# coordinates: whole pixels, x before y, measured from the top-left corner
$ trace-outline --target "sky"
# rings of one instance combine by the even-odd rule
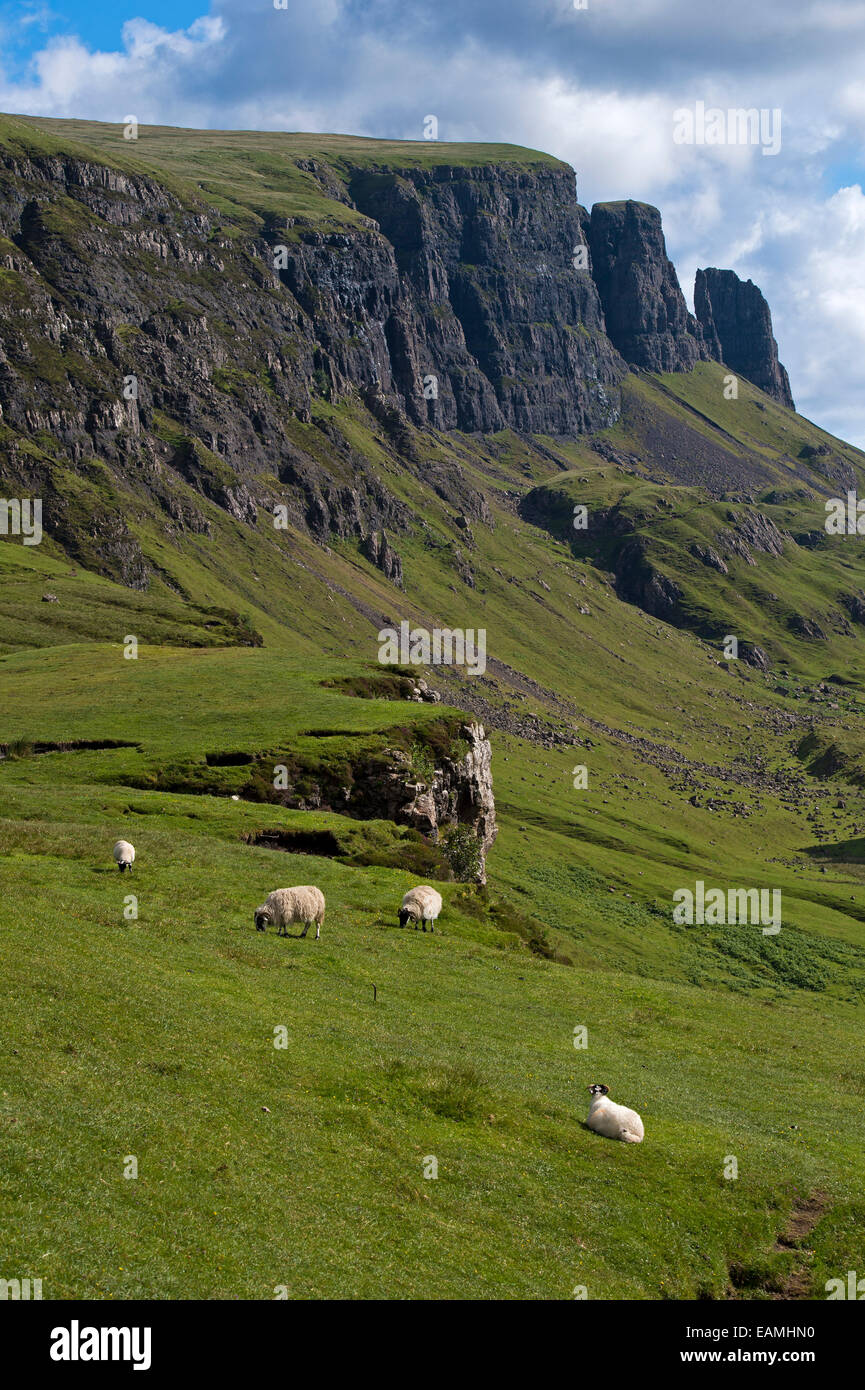
[[[31,114],[195,127],[340,132],[395,139],[422,139],[426,116],[436,115],[440,140],[504,141],[544,150],[574,165],[580,202],[636,198],[661,208],[667,246],[690,304],[697,266],[728,267],[759,285],[770,303],[778,346],[800,412],[865,449],[865,0],[421,0],[112,0],[0,0],[0,111]],[[744,142],[726,113],[742,109],[765,113],[755,143]]]

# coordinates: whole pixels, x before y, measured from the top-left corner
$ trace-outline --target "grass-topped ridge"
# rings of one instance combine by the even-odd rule
[[[182,201],[209,205],[237,224],[259,229],[271,219],[354,229],[370,225],[368,220],[348,205],[347,185],[353,173],[426,169],[474,170],[497,167],[526,172],[549,171],[569,172],[569,165],[542,152],[508,144],[443,142],[422,139],[393,141],[334,134],[206,130],[140,125],[137,140],[123,139],[124,125],[73,119],[0,115],[0,146],[14,155],[59,157],[103,164],[122,172],[154,179]]]

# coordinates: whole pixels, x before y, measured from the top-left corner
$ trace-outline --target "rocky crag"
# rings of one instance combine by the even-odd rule
[[[778,347],[773,335],[771,315],[768,304],[758,287],[750,280],[743,282],[732,270],[697,269],[695,284],[695,308],[710,355],[745,377],[782,404],[794,410],[788,375],[778,358]]]
[[[132,587],[147,589],[155,571],[112,493],[119,478],[159,511],[167,538],[208,534],[210,522],[195,497],[212,500],[241,526],[253,526],[280,504],[289,524],[316,537],[350,539],[398,588],[403,582],[398,538],[412,525],[412,512],[332,415],[326,419],[316,404],[360,399],[407,470],[421,470],[414,430],[567,435],[596,431],[615,422],[620,412],[620,385],[629,365],[655,371],[686,371],[704,357],[731,354],[730,365],[777,395],[783,383],[766,306],[752,285],[733,295],[721,272],[703,271],[702,323],[689,314],[666,250],[658,210],[633,202],[597,205],[590,215],[576,201],[573,170],[547,157],[503,150],[500,162],[458,164],[443,156],[424,165],[295,157],[291,173],[314,189],[323,214],[278,217],[269,209],[244,219],[147,163],[148,142],[140,140],[135,170],[96,147],[45,153],[43,131],[64,123],[34,122],[33,148],[21,120],[14,138],[0,139],[0,384],[2,475],[6,493],[38,493],[44,500],[46,528],[76,560]],[[453,463],[438,460],[423,475],[468,523],[488,519],[487,501]],[[57,485],[57,462],[80,479],[72,489]]]
[[[674,268],[667,256],[660,215],[656,208],[634,201],[597,204],[592,209],[588,232],[593,272],[605,314],[606,330],[611,340],[628,363],[655,372],[687,371],[708,355],[699,324],[688,311]]]

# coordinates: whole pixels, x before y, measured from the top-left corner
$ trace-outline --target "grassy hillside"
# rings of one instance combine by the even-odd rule
[[[721,1297],[733,1272],[742,1293],[776,1285],[802,1262],[816,1282],[852,1260],[861,1211],[861,1142],[851,1101],[865,1085],[857,1039],[865,965],[860,926],[846,914],[849,883],[801,868],[788,921],[788,872],[769,870],[786,891],[782,953],[737,928],[700,944],[671,929],[662,880],[768,877],[744,830],[726,835],[724,853],[683,824],[682,838],[651,795],[611,801],[601,795],[608,777],[628,775],[591,755],[598,788],[582,797],[609,828],[589,840],[562,762],[539,775],[537,754],[509,739],[496,767],[503,832],[492,859],[495,882],[541,905],[575,955],[571,968],[532,957],[512,934],[497,932],[471,890],[448,884],[440,936],[398,931],[394,911],[410,875],[248,847],[240,837],[265,826],[310,825],[310,816],[216,798],[148,793],[123,786],[133,758],[166,751],[248,746],[320,718],[362,731],[391,720],[392,706],[321,690],[328,668],[262,653],[144,650],[136,664],[100,647],[68,647],[4,658],[8,733],[23,740],[53,731],[57,741],[134,734],[144,748],[24,754],[4,764],[3,970],[10,988],[3,1084],[7,1142],[3,1183],[13,1264],[45,1270],[52,1296],[267,1297],[281,1283],[294,1295],[567,1297],[578,1282],[594,1297]],[[331,907],[319,944],[254,933],[250,912],[277,881],[312,881],[322,885]],[[582,1087],[597,1074],[642,1106],[648,1138],[641,1150],[607,1144],[581,1128]],[[814,1189],[824,1193],[832,1219],[804,1253],[772,1249],[792,1207]],[[121,879],[110,865],[111,843],[121,834],[137,844],[135,876]],[[795,839],[791,817],[775,806],[760,832]],[[573,1049],[575,1026],[588,1027],[588,1053]],[[735,1184],[722,1178],[727,1154],[741,1163]],[[439,1180],[424,1180],[423,1159],[437,1156]],[[138,897],[138,920],[123,919],[126,894]],[[138,1157],[139,1179],[123,1179],[126,1156]],[[648,1204],[663,1212],[648,1228],[638,1217]],[[274,1028],[288,1028],[288,1049],[273,1048]],[[401,717],[429,718],[428,707],[408,706]],[[320,814],[311,823],[336,826],[344,818]]]
[[[192,601],[139,595],[12,544],[0,547],[11,577],[3,601],[11,642],[3,659],[3,790],[3,967],[12,998],[4,1057],[4,1188],[13,1264],[43,1270],[53,1296],[268,1296],[282,1283],[295,1295],[567,1297],[578,1282],[594,1297],[764,1296],[801,1270],[810,1289],[856,1263],[861,1215],[861,1010],[865,971],[861,866],[834,855],[863,825],[861,789],[812,777],[795,749],[811,725],[853,739],[862,714],[856,689],[837,687],[829,710],[813,684],[842,653],[816,667],[804,643],[783,695],[775,678],[718,661],[711,646],[618,600],[603,570],[508,510],[503,497],[493,530],[477,527],[476,590],[452,594],[448,547],[419,539],[404,548],[410,596],[396,596],[349,551],[331,553],[328,570],[392,614],[486,624],[492,663],[477,690],[495,719],[514,709],[575,733],[578,745],[549,748],[493,728],[500,838],[491,856],[489,893],[444,884],[446,909],[436,938],[396,929],[395,909],[411,873],[253,847],[243,839],[264,829],[315,825],[386,845],[394,828],[228,800],[244,768],[208,766],[207,753],[318,747],[309,729],[336,729],[338,741],[437,716],[439,708],[352,698],[322,683],[375,661],[375,628],[310,568],[301,592],[270,562],[264,605],[254,605],[226,531],[172,559]],[[745,927],[697,931],[671,925],[672,892],[695,881],[782,887],[785,927],[775,939]],[[318,881],[330,903],[321,943],[254,933],[251,911],[274,885]],[[638,1150],[608,1144],[581,1128],[587,1082],[600,1077],[644,1113],[648,1141]],[[267,631],[265,648],[213,647],[199,608],[239,587],[251,626]],[[494,905],[540,919],[570,966],[534,957]],[[775,1248],[793,1209],[816,1191],[827,1211],[803,1249]],[[179,767],[219,796],[146,791],[148,780]],[[137,845],[135,878],[120,880],[109,860],[118,835]],[[36,753],[35,745],[111,740],[135,746]],[[476,463],[514,484],[505,440],[497,460],[482,451]],[[513,666],[541,682],[528,696],[514,689]],[[593,473],[593,487],[624,486],[614,467]],[[137,662],[121,655],[126,633],[143,637]],[[588,764],[589,790],[573,790],[574,764]],[[138,920],[124,920],[124,896],[138,896]],[[426,1156],[438,1157],[439,1180],[423,1179]],[[138,1156],[139,1179],[123,1179],[126,1156]],[[573,1048],[576,1026],[588,1027],[588,1052]],[[274,1027],[286,1025],[288,1049],[273,1048]],[[740,1163],[736,1182],[722,1176],[728,1154]],[[356,658],[342,656],[347,615]],[[46,611],[57,626],[44,646]]]

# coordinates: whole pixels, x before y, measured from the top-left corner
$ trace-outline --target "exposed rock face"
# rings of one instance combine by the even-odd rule
[[[750,565],[755,565],[752,550],[781,557],[783,553],[785,540],[790,539],[767,514],[757,511],[749,511],[740,515],[731,509],[727,514],[728,527],[718,533],[716,540],[727,552],[738,555]]]
[[[729,574],[728,566],[712,547],[702,545],[695,542],[690,547],[690,552],[705,565],[724,575]]]
[[[412,766],[412,757],[401,747],[386,746],[373,757],[366,753],[353,764],[350,785],[343,785],[335,771],[321,766],[311,775],[301,769],[287,788],[274,790],[268,779],[264,784],[251,781],[241,792],[250,799],[261,799],[301,810],[332,810],[357,819],[385,819],[414,828],[434,843],[452,826],[465,825],[475,834],[480,846],[480,882],[485,882],[485,858],[498,833],[491,766],[492,748],[482,725],[473,721],[460,725],[456,731],[460,744],[452,744],[451,755],[439,759],[430,782],[419,780]],[[413,698],[439,703],[441,696],[420,679]],[[175,780],[173,788],[193,789]],[[271,758],[262,765],[270,772]]]
[[[473,431],[518,430],[568,435],[614,423],[624,365],[604,331],[602,308],[589,269],[574,268],[575,250],[584,246],[586,214],[576,203],[573,172],[565,164],[502,165],[335,171],[313,160],[323,192],[365,215],[339,232],[266,222],[261,232],[228,233],[221,212],[187,204],[152,177],[122,173],[85,159],[0,150],[0,228],[4,277],[0,306],[0,412],[10,431],[49,438],[64,466],[85,475],[94,457],[160,502],[168,537],[184,530],[207,534],[209,523],[193,503],[190,488],[247,526],[284,504],[289,522],[321,538],[400,534],[410,522],[408,509],[381,484],[369,463],[315,406],[359,393],[399,454],[419,467],[410,425]],[[118,509],[100,519],[98,537],[83,534],[54,478],[51,458],[23,452],[16,462],[13,435],[3,473],[44,497],[46,525],[80,561],[128,584],[146,588],[151,570]],[[438,465],[440,494],[471,520],[489,521],[485,500],[454,465]],[[301,427],[313,422],[325,441],[307,452]],[[134,398],[122,394],[129,377],[137,383]],[[256,480],[278,478],[278,490]]]
[[[865,594],[860,593],[846,596],[842,600],[847,608],[853,621],[859,624],[865,625]]]
[[[361,539],[361,553],[399,588],[404,588],[401,558],[390,544],[385,533],[375,531]]]
[[[795,409],[786,370],[779,361],[777,344],[773,334],[769,307],[759,288],[750,280],[743,282],[732,270],[697,269],[694,296],[696,314],[702,327],[704,340],[710,355],[750,381],[785,406]]]
[[[334,405],[362,400],[389,450],[452,508],[462,538],[453,551],[455,573],[468,587],[475,583],[471,560],[476,526],[493,524],[488,502],[456,456],[422,458],[413,427],[569,435],[606,427],[617,419],[626,361],[655,370],[688,370],[701,355],[719,355],[732,314],[714,304],[707,342],[685,307],[655,209],[633,202],[597,205],[590,217],[576,202],[573,170],[553,162],[411,168],[329,167],[325,160],[300,160],[341,213],[351,203],[355,220],[329,231],[329,222],[227,226],[224,212],[184,200],[154,177],[112,170],[93,158],[48,155],[0,146],[0,403],[3,489],[44,498],[44,525],[71,557],[132,587],[147,589],[155,566],[136,538],[129,491],[158,506],[165,536],[211,535],[214,506],[243,526],[262,527],[280,506],[289,524],[324,542],[331,536],[356,540],[392,583],[402,585],[399,539],[418,519],[347,432]],[[746,297],[739,335],[745,338],[755,310]]]
[[[757,645],[747,642],[741,642],[739,649],[740,658],[749,665],[761,671],[769,671],[770,663],[767,655],[763,649]]]
[[[391,818],[398,822],[410,824],[435,841],[448,825],[462,824],[471,827],[480,843],[481,855],[480,883],[486,883],[485,858],[498,833],[496,822],[491,766],[492,750],[482,724],[471,723],[464,726],[460,732],[468,746],[464,755],[457,759],[444,759],[441,768],[436,768],[431,786],[401,784],[410,797],[395,808]],[[397,786],[400,780],[398,771],[393,780]]]
[[[414,423],[487,432],[508,426],[520,430],[571,433],[612,423],[617,415],[616,385],[623,370],[604,333],[602,312],[591,274],[573,267],[575,249],[584,245],[584,212],[575,201],[573,172],[565,166],[524,170],[505,167],[438,167],[357,173],[348,185],[357,208],[377,221],[395,263],[397,283],[384,325],[390,380]],[[434,375],[436,396],[424,396],[424,380]]]
[[[682,591],[677,583],[659,571],[647,558],[645,544],[639,536],[633,536],[626,540],[617,552],[614,563],[617,595],[625,601],[636,605],[652,616],[678,626],[681,621],[680,603],[683,597]]]
[[[701,357],[707,357],[699,325],[689,313],[673,266],[667,256],[659,211],[651,205],[630,201],[593,205],[589,233],[593,275],[603,306],[608,336],[627,362],[654,372],[690,370]]]

